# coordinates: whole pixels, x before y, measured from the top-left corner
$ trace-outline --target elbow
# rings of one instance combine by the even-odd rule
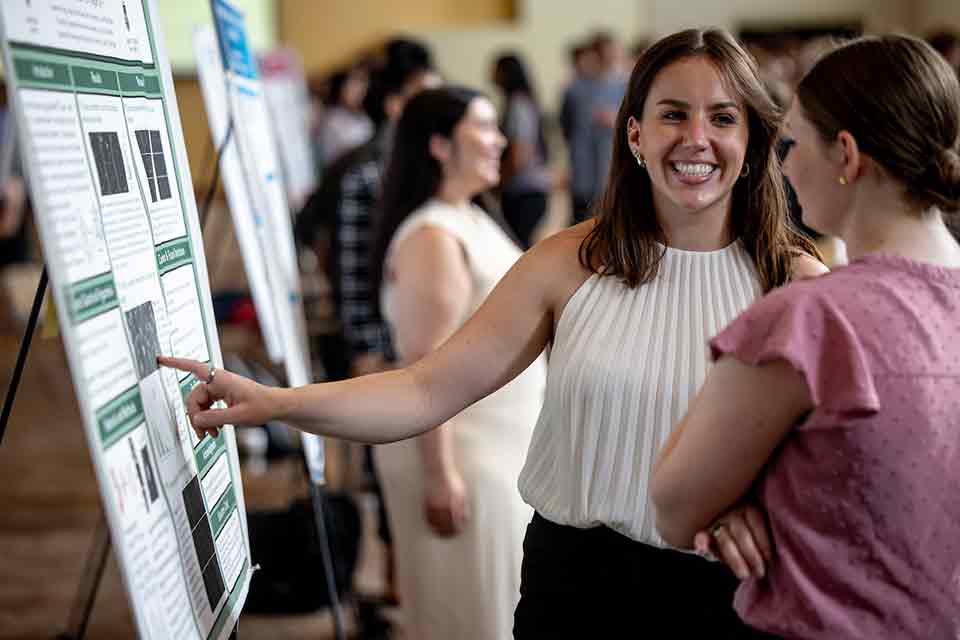
[[[656,519],[656,525],[658,532],[663,540],[672,547],[679,549],[691,549],[694,545],[694,538],[696,531],[671,518],[662,517],[658,511]]]
[[[695,535],[700,528],[695,524],[690,512],[689,502],[678,497],[675,492],[669,491],[669,487],[665,487],[663,482],[657,482],[655,478],[652,484],[650,497],[656,516],[656,525],[658,532],[665,542],[674,548],[685,549],[692,548]]]

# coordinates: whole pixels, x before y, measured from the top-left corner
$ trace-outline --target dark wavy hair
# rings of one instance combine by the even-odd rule
[[[408,101],[398,122],[383,184],[371,266],[374,291],[379,291],[383,276],[383,269],[390,242],[396,231],[408,216],[437,194],[443,180],[442,166],[430,152],[430,139],[435,135],[452,138],[455,128],[465,116],[470,105],[475,99],[485,97],[482,93],[466,87],[446,86],[440,88],[424,90]],[[516,241],[494,200],[487,194],[481,194],[473,199],[508,235],[512,240]]]
[[[580,245],[579,258],[584,267],[596,273],[619,277],[630,288],[649,282],[656,276],[664,251],[657,243],[665,243],[665,236],[657,218],[652,196],[652,185],[647,172],[638,167],[627,140],[627,122],[630,117],[641,120],[646,99],[657,74],[670,64],[686,58],[701,57],[711,62],[745,106],[748,118],[749,138],[745,161],[749,174],[738,180],[733,188],[731,220],[733,236],[740,241],[755,265],[763,291],[768,291],[789,281],[792,259],[801,252],[820,258],[816,245],[790,225],[781,166],[775,150],[784,115],[764,88],[756,63],[730,33],[722,28],[685,30],[663,38],[644,52],[632,72],[627,91],[616,119],[612,161],[605,190],[594,210],[598,222]]]

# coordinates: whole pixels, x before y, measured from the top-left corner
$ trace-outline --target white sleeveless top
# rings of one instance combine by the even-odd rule
[[[472,204],[465,207],[458,207],[432,199],[425,203],[402,223],[392,237],[387,253],[387,265],[396,246],[413,232],[425,226],[440,228],[455,237],[463,247],[472,281],[472,300],[466,312],[456,326],[461,327],[483,302],[497,284],[522,255],[522,251],[483,210]],[[519,376],[499,390],[475,403],[457,417],[463,422],[466,412],[484,409],[512,409],[525,415],[531,406],[535,415],[543,401],[546,372],[545,360],[542,354]],[[384,281],[381,300],[384,317],[393,330],[394,288],[388,279]],[[403,359],[402,345],[397,344],[399,356]],[[531,417],[530,426],[535,422]]]
[[[584,528],[603,524],[635,540],[662,547],[666,545],[656,532],[653,508],[648,501],[648,482],[656,456],[705,379],[709,362],[708,341],[753,302],[762,293],[755,267],[739,241],[725,248],[705,253],[667,248],[654,281],[630,290],[616,277],[590,276],[569,300],[559,320],[549,364],[546,397],[519,482],[522,498],[549,521]]]

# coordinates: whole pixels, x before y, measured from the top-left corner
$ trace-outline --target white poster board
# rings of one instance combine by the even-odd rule
[[[303,66],[296,52],[287,48],[278,48],[260,57],[260,68],[264,93],[274,129],[275,139],[282,142],[278,147],[287,197],[294,211],[299,211],[317,186],[317,168],[311,143],[310,123],[311,119],[311,106]]]
[[[0,3],[0,33],[21,148],[73,380],[114,549],[140,638],[226,638],[232,632],[248,592],[251,570],[244,504],[233,428],[198,442],[187,420],[183,399],[197,382],[192,376],[157,367],[156,355],[161,352],[221,365],[220,348],[213,313],[202,243],[175,94],[153,0],[34,0]]]
[[[288,384],[298,386],[311,383],[312,378],[297,260],[289,208],[280,178],[280,171],[272,125],[254,59],[249,47],[242,12],[224,0],[212,0],[216,33],[205,27],[197,28],[194,37],[199,77],[214,138],[221,143],[232,118],[233,130],[221,158],[224,183],[245,264],[265,271],[266,291],[253,295],[259,318],[275,317]],[[323,483],[323,450],[319,437],[302,434],[312,482]]]

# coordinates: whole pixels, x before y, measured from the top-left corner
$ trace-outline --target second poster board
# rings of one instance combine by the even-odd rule
[[[201,26],[193,33],[198,65],[198,74],[214,141],[218,146],[225,144],[221,158],[221,171],[244,262],[247,268],[257,311],[272,359],[283,361],[289,385],[298,386],[311,383],[312,378],[298,266],[291,217],[280,175],[274,132],[255,61],[246,34],[242,12],[225,0],[211,0],[216,30]],[[302,435],[312,482],[322,485],[324,461],[321,440],[314,436]],[[228,140],[226,132],[233,128]]]

